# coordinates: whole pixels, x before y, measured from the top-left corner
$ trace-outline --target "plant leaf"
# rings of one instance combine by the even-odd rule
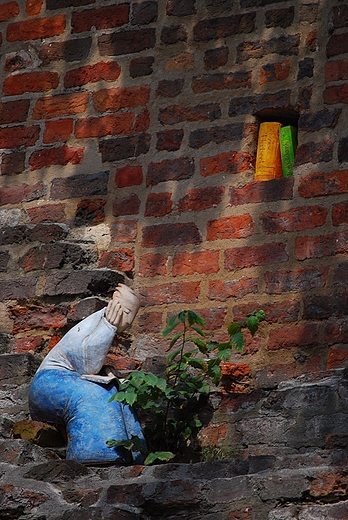
[[[191,328],[197,332],[200,336],[205,337],[206,335],[204,331],[200,328],[194,325],[192,325]]]
[[[181,348],[178,349],[170,353],[166,358],[167,369],[168,368],[169,368],[168,366],[173,360],[181,351]]]
[[[208,367],[207,362],[201,358],[191,358],[188,360],[188,364],[193,367],[199,369],[200,369],[205,372],[207,372],[206,371]]]
[[[240,332],[237,333],[232,335],[230,339],[231,344],[234,346],[237,351],[242,351],[244,347],[245,343],[245,339],[243,334]]]
[[[240,323],[236,322],[233,322],[229,324],[228,328],[228,332],[230,336],[235,334],[241,331],[241,327]]]
[[[143,464],[147,466],[152,464],[157,460],[164,461],[168,461],[174,458],[176,456],[171,452],[151,452],[146,458]]]
[[[259,322],[258,318],[255,316],[248,316],[246,320],[246,324],[252,336],[255,334],[258,328]]]

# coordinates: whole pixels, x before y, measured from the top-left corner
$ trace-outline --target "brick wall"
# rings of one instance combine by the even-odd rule
[[[0,4],[0,61],[1,75],[0,134],[1,177],[0,198],[0,336],[2,352],[47,352],[74,321],[98,307],[123,277],[140,293],[143,307],[132,329],[134,341],[114,348],[127,369],[141,359],[148,367],[165,354],[160,332],[170,314],[184,308],[194,308],[206,318],[208,329],[221,339],[228,322],[255,308],[264,308],[268,318],[259,335],[251,340],[242,354],[235,353],[230,361],[241,366],[234,389],[267,388],[290,376],[344,366],[348,358],[348,258],[348,136],[347,132],[348,70],[348,4],[335,0],[220,0],[152,0],[120,2],[100,0],[12,0]],[[261,182],[253,181],[258,125],[264,120],[279,120],[298,125],[299,141],[293,178]]]

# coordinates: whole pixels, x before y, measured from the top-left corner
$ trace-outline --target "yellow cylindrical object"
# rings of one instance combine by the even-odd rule
[[[277,122],[265,122],[260,125],[259,131],[255,174],[254,179],[262,181],[283,177],[280,149],[279,136],[279,130],[282,124]]]

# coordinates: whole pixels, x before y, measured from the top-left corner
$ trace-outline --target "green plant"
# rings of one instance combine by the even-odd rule
[[[159,461],[169,461],[179,454],[186,454],[193,445],[199,431],[203,425],[198,415],[200,405],[205,401],[211,390],[211,385],[218,385],[221,378],[221,362],[229,360],[233,348],[242,352],[245,343],[244,328],[248,329],[253,336],[257,331],[260,321],[264,321],[265,315],[262,310],[249,313],[244,321],[231,323],[228,327],[229,340],[220,343],[206,339],[206,335],[202,328],[205,324],[203,318],[191,310],[185,310],[170,318],[162,334],[165,338],[177,329],[169,344],[166,362],[165,378],[141,371],[131,372],[126,380],[120,384],[119,392],[110,398],[150,413],[151,418],[144,431],[147,442],[146,465]],[[134,437],[126,440],[108,440],[108,446],[121,446],[134,451],[142,450],[139,439]]]

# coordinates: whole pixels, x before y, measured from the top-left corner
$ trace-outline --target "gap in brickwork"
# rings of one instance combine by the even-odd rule
[[[258,112],[255,117],[258,124],[259,125],[264,122],[278,122],[284,125],[284,126],[289,125],[296,126],[294,127],[298,128],[299,113],[293,108],[289,107],[290,108],[284,108],[280,110],[278,109],[269,109],[262,111]]]

